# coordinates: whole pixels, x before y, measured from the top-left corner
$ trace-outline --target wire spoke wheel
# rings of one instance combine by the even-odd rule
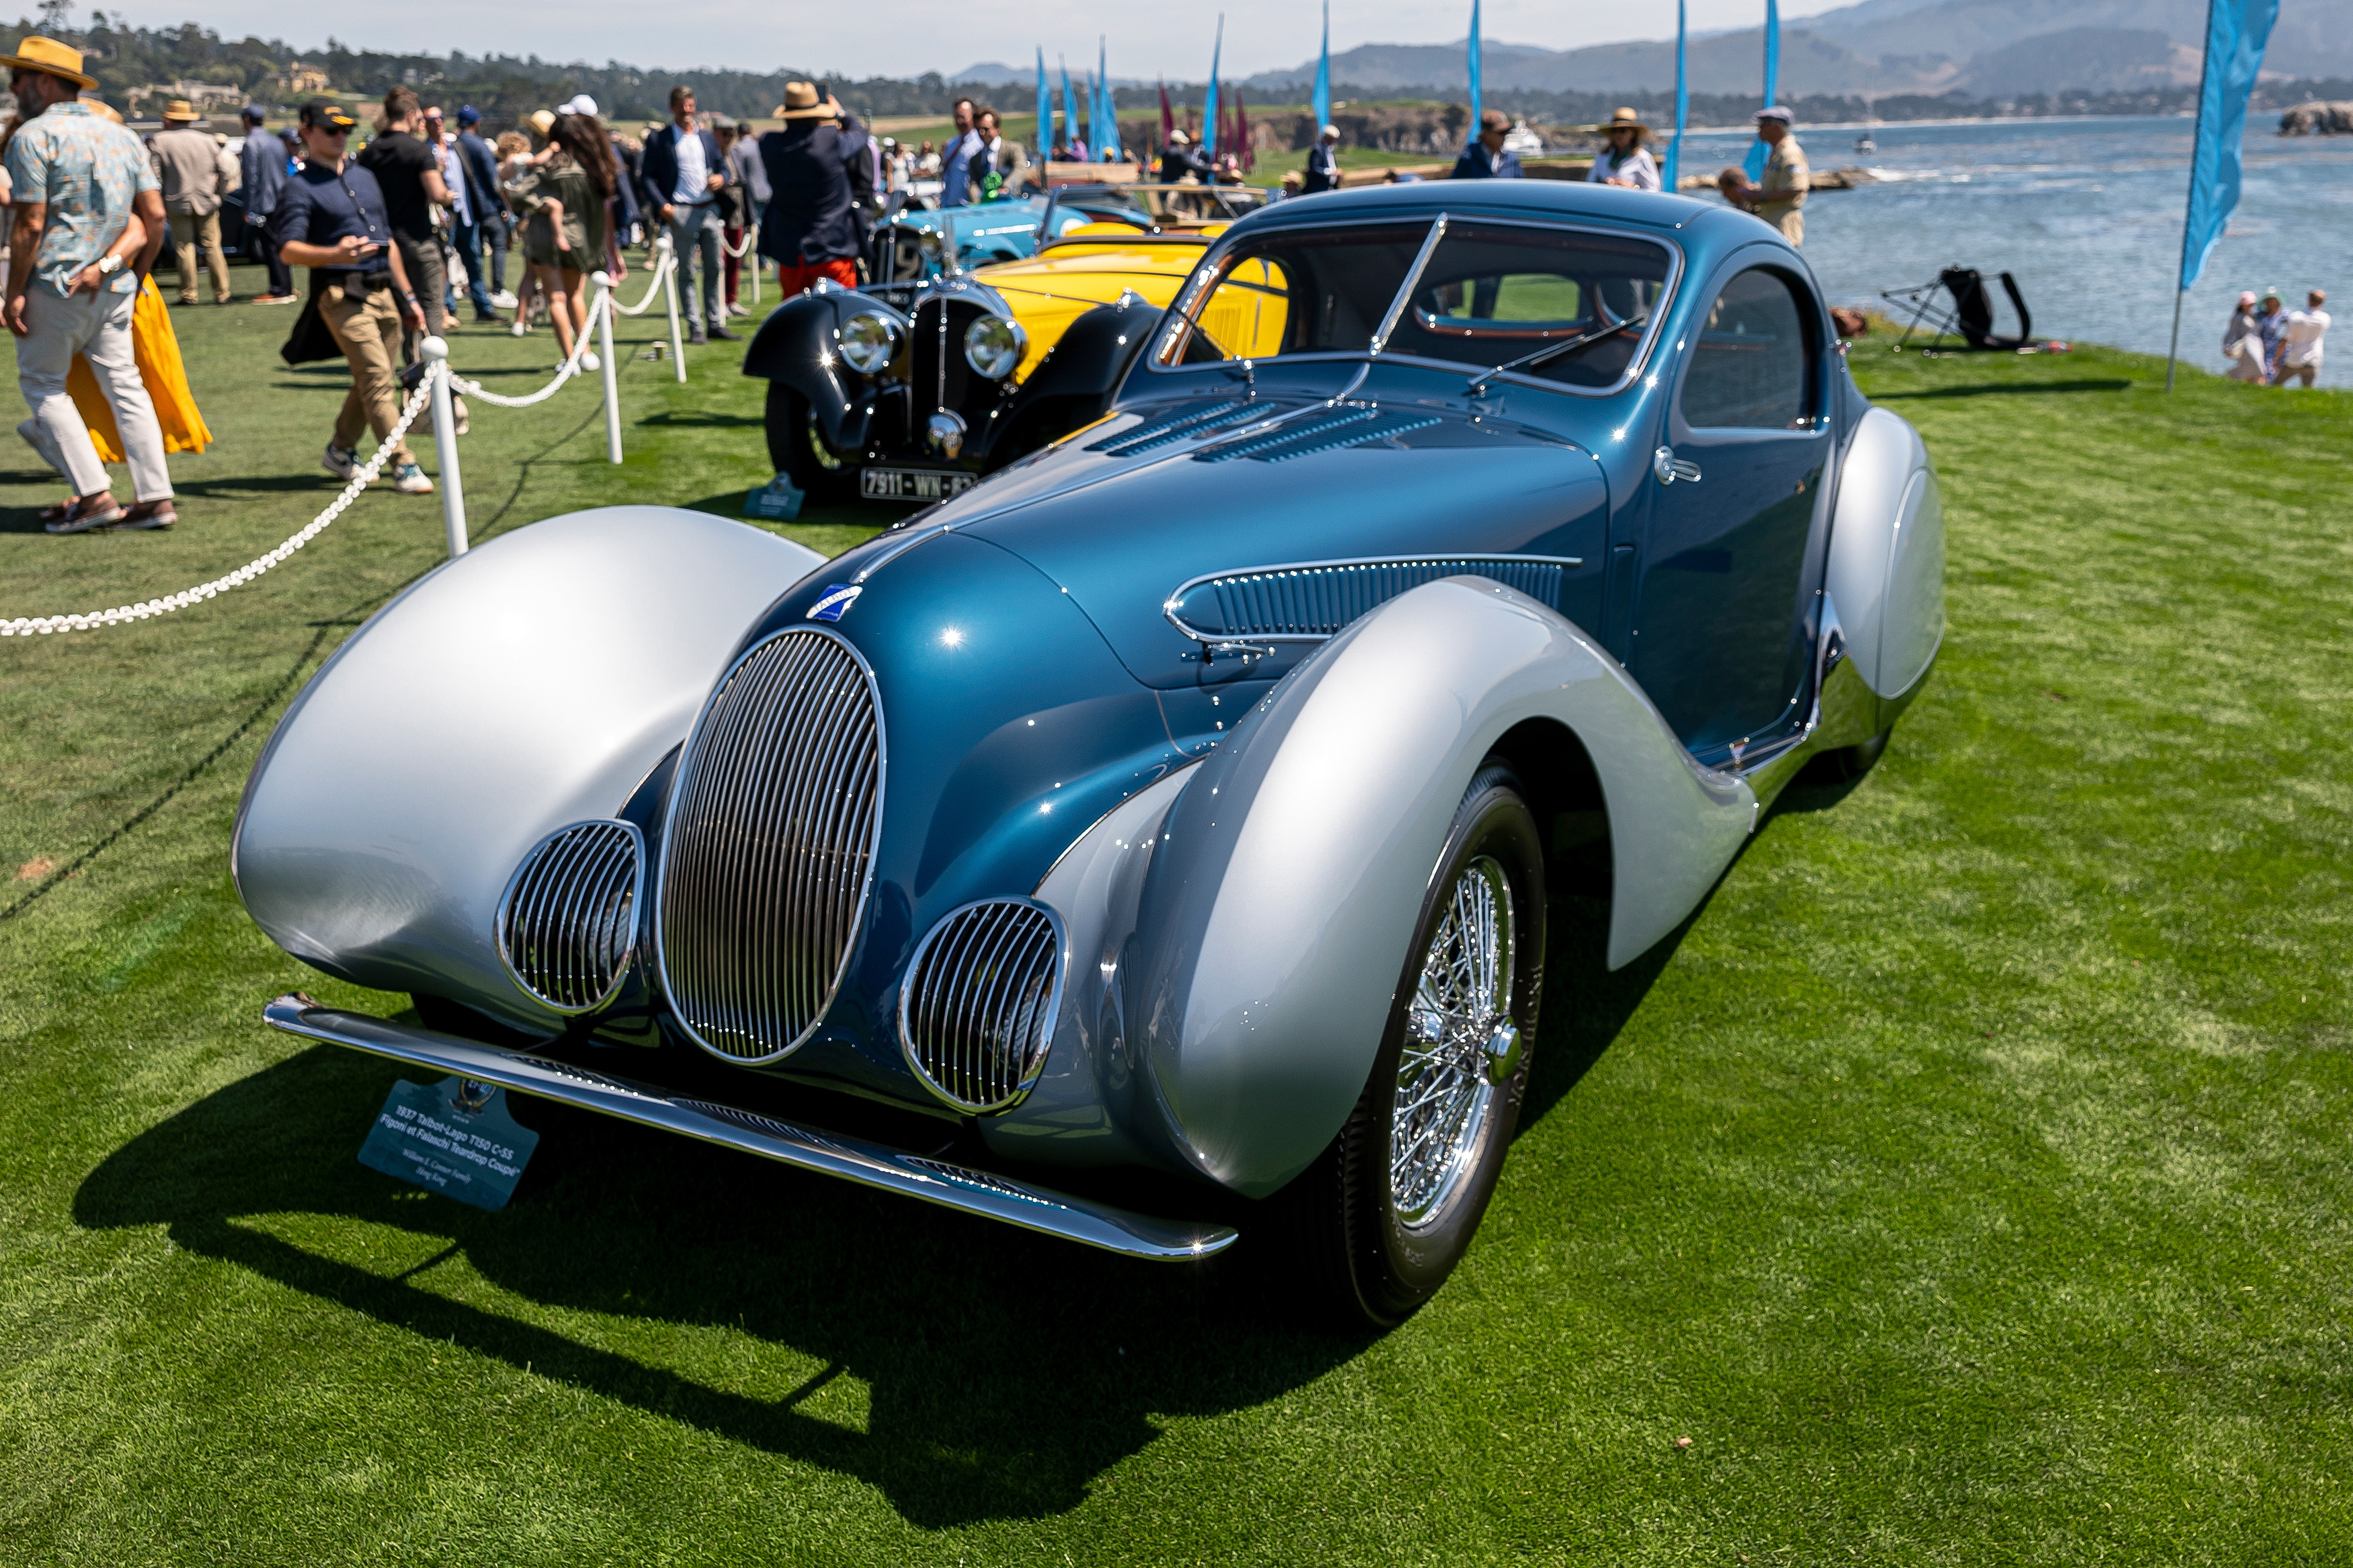
[[[1401,1225],[1418,1228],[1443,1214],[1473,1161],[1496,1095],[1490,1069],[1497,1039],[1508,1028],[1514,952],[1512,889],[1499,861],[1480,855],[1461,870],[1447,896],[1443,915],[1424,953],[1399,1056],[1390,1121],[1388,1171],[1392,1206]]]

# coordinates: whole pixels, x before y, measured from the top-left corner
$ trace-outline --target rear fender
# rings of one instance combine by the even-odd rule
[[[1843,635],[1845,652],[1866,686],[1883,703],[1880,729],[1894,716],[1884,705],[1899,706],[1925,675],[1940,647],[1945,626],[1944,565],[1945,540],[1938,481],[1921,437],[1908,422],[1884,409],[1872,408],[1862,417],[1842,463],[1825,583]]]
[[[254,767],[232,836],[231,871],[248,911],[280,947],[332,974],[382,990],[426,992],[468,1004],[525,1027],[551,1033],[563,1023],[505,973],[492,935],[498,901],[524,855],[552,831],[575,821],[614,817],[685,734],[744,632],[779,595],[824,562],[814,551],[710,514],[640,505],[569,513],[494,539],[431,573],[379,612],[339,648],[290,705]]]
[[[1187,778],[1166,811],[1143,876],[1124,982],[1126,1065],[1139,1085],[1129,1131],[1175,1161],[1251,1197],[1287,1184],[1330,1142],[1364,1088],[1405,964],[1414,926],[1464,788],[1498,740],[1529,720],[1553,720],[1574,732],[1589,755],[1602,790],[1615,868],[1608,963],[1619,968],[1669,932],[1697,905],[1755,826],[1757,799],[1741,780],[1698,767],[1625,669],[1555,610],[1489,580],[1458,576],[1411,590],[1355,623],[1269,692]]]

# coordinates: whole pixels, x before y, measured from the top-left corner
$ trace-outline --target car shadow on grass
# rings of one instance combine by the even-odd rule
[[[1304,1330],[1273,1304],[1267,1276],[1238,1257],[1202,1266],[1127,1260],[544,1102],[518,1100],[519,1118],[543,1135],[515,1202],[484,1215],[363,1169],[354,1155],[398,1068],[323,1046],[217,1090],[109,1155],[76,1194],[75,1220],[90,1228],[164,1226],[174,1243],[438,1344],[448,1344],[744,1446],[865,1480],[919,1529],[1051,1516],[1075,1508],[1104,1472],[1149,1447],[1166,1420],[1254,1407],[1307,1384],[1365,1349],[1366,1337]],[[721,1380],[657,1363],[630,1347],[662,1336],[547,1326],[582,1313],[744,1335],[757,1352],[723,1356],[738,1373]],[[284,1240],[271,1216],[298,1214],[348,1217],[351,1245],[383,1258],[383,1226],[415,1236],[400,1272],[332,1257],[340,1231],[302,1221],[312,1246]],[[436,1269],[459,1252],[490,1284],[532,1304],[519,1311],[456,1298],[483,1292],[469,1279],[438,1289]]]

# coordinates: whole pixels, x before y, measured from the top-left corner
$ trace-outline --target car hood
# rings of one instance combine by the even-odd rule
[[[1138,681],[1163,689],[1214,680],[1198,641],[1179,631],[1164,611],[1179,588],[1200,576],[1292,564],[1412,556],[1528,554],[1576,560],[1587,573],[1599,571],[1608,488],[1591,454],[1555,435],[1431,403],[1257,397],[1238,394],[1200,395],[1137,406],[1015,467],[925,519],[925,526],[984,538],[1021,558],[1072,597]],[[1259,675],[1279,674],[1295,647],[1258,667]]]

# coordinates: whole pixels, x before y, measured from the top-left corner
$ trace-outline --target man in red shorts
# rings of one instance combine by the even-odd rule
[[[758,149],[772,193],[760,231],[759,253],[777,266],[781,293],[788,299],[825,278],[844,288],[855,288],[862,237],[856,202],[871,197],[871,159],[855,157],[839,123],[839,105],[809,82],[788,82],[784,104],[776,112],[784,128],[762,135]]]

